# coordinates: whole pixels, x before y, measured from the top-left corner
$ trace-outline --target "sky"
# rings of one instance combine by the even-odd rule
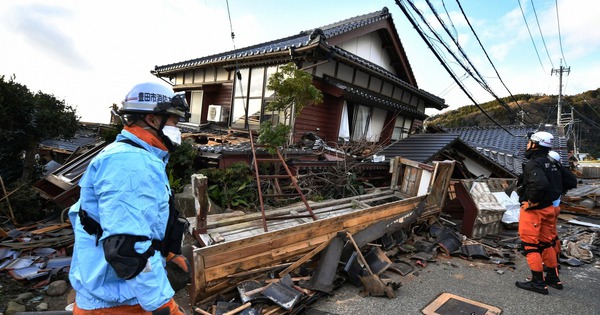
[[[458,62],[438,41],[434,46],[469,94],[464,93],[419,35],[395,1],[355,0],[130,0],[81,1],[77,0],[2,0],[0,4],[0,75],[8,79],[14,75],[16,82],[26,85],[31,91],[51,94],[75,108],[82,122],[109,123],[111,104],[120,104],[126,93],[137,83],[160,80],[149,73],[154,67],[193,59],[294,35],[300,32],[356,16],[377,11],[386,6],[390,11],[419,88],[445,99],[450,109],[494,100],[494,95],[501,97],[523,93],[559,94],[559,68],[563,66],[562,92],[566,96],[600,88],[600,60],[600,0],[459,0],[467,19],[465,20],[456,0],[430,0],[433,6],[469,60],[461,55],[424,0],[411,0],[431,26],[456,55]],[[401,0],[431,39],[435,37],[406,0]],[[479,74],[491,93],[470,77],[460,63],[471,68],[469,72]],[[426,114],[433,115],[441,111],[427,108]],[[477,39],[469,27],[467,20],[475,31]]]

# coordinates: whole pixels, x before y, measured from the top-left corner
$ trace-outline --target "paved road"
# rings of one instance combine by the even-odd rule
[[[600,270],[592,265],[585,265],[581,267],[572,267],[562,266],[560,277],[565,287],[562,291],[550,288],[550,295],[543,295],[516,288],[515,281],[521,281],[531,274],[523,256],[519,255],[515,260],[516,269],[512,271],[506,268],[500,268],[506,272],[500,274],[495,271],[496,265],[490,265],[481,260],[470,261],[459,258],[450,258],[438,257],[437,263],[430,263],[424,268],[419,268],[405,277],[397,276],[402,285],[396,292],[397,297],[391,300],[386,297],[360,297],[358,288],[349,283],[335,292],[333,296],[320,299],[310,307],[323,311],[338,314],[422,314],[421,310],[443,293],[447,292],[465,298],[500,308],[503,315],[521,315],[536,314],[569,315],[573,314],[590,315],[600,315]]]

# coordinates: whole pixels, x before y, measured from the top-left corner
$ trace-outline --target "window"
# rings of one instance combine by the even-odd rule
[[[408,137],[409,132],[412,122],[412,120],[400,115],[396,117],[394,128],[392,136],[392,140],[397,140],[402,139]]]
[[[274,119],[277,121],[284,118],[278,113],[264,113],[264,107],[273,97],[273,91],[266,89],[268,78],[277,71],[277,66],[273,66],[265,68],[264,67],[240,69],[241,79],[240,81],[236,75],[234,87],[234,97],[232,113],[231,127],[242,129],[249,127],[253,130],[257,130],[261,121],[268,119]],[[247,120],[248,126],[245,125]]]
[[[357,104],[348,104],[349,121],[351,133],[350,139],[353,141],[364,141],[375,142],[379,141],[381,133],[383,129],[387,111],[383,109]]]

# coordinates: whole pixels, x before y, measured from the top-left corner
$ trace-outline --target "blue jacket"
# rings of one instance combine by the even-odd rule
[[[141,254],[150,247],[152,239],[163,240],[169,213],[169,204],[170,188],[165,170],[168,159],[168,152],[149,145],[124,129],[117,137],[116,141],[105,148],[93,159],[79,182],[81,189],[79,201],[70,208],[69,217],[73,225],[75,236],[75,241],[69,277],[72,286],[76,292],[76,304],[83,309],[93,309],[140,304],[146,311],[153,311],[166,303],[175,295],[167,279],[164,257],[157,251],[149,259],[145,269],[137,276],[129,280],[118,278],[113,268],[105,261],[102,241],[109,236],[119,234],[135,235],[149,237],[149,241],[137,242],[135,248]],[[80,207],[88,212],[89,216],[100,223],[104,232],[97,247],[95,243],[95,236],[85,232],[78,216]],[[141,145],[146,150],[118,141],[124,139],[129,139]]]

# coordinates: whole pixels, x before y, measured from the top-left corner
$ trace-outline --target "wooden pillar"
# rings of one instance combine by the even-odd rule
[[[390,172],[392,173],[390,185],[390,189],[393,191],[398,190],[398,183],[400,175],[402,171],[402,165],[400,162],[401,157],[397,156],[390,160],[390,168],[391,168]]]
[[[196,217],[196,228],[199,233],[207,233],[207,217],[209,205],[207,186],[208,181],[207,177],[201,174],[193,174],[191,179],[193,192],[195,197],[196,201],[197,208],[195,209]]]
[[[196,225],[192,232],[193,235],[202,246],[208,246],[211,242],[210,237],[207,233],[207,215],[209,211],[208,183],[208,180],[206,176],[201,174],[193,174],[191,178],[192,186],[197,208],[195,209],[196,215]]]

